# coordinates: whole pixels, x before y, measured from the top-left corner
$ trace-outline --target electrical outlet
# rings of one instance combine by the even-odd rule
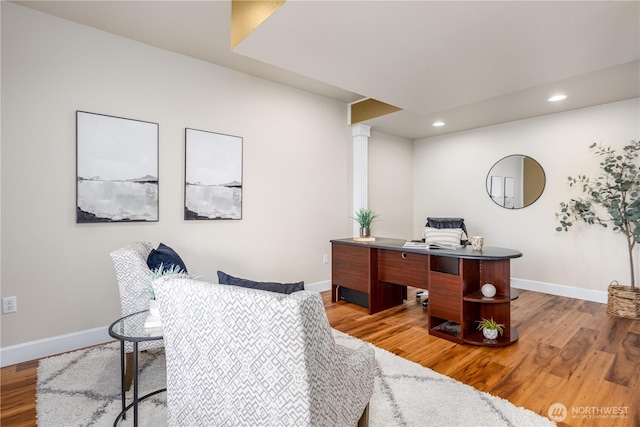
[[[13,313],[17,311],[17,300],[15,296],[10,296],[12,297],[6,297],[2,298],[2,310],[3,314]]]
[[[328,254],[324,254],[323,257],[323,264],[328,264],[329,260],[329,258]]]

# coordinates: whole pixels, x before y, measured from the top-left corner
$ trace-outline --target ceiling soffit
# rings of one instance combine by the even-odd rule
[[[403,110],[364,121],[377,131],[414,139],[632,98],[640,96],[638,64],[640,57],[640,2],[606,1],[564,2],[338,1],[289,0],[279,7],[231,52],[230,47],[232,1],[18,1],[14,3],[151,45],[347,103],[370,97]],[[556,91],[565,91],[570,98],[552,106],[544,100]],[[444,121],[446,126],[434,129],[430,124],[437,119]]]

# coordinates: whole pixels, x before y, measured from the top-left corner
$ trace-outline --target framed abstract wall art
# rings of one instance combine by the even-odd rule
[[[76,178],[76,223],[87,223],[147,221],[158,221],[158,146],[159,124],[80,111],[76,111],[77,174]]]
[[[243,141],[241,137],[185,128],[185,189],[184,220],[190,220],[242,219],[242,151]]]

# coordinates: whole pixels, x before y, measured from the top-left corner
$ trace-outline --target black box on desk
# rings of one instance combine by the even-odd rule
[[[367,293],[350,289],[349,288],[339,287],[338,299],[353,303],[363,307],[368,308],[368,295]]]

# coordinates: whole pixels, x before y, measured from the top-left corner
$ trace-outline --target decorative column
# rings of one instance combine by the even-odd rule
[[[359,124],[352,125],[353,149],[353,211],[351,217],[358,209],[367,209],[368,205],[368,140],[370,136],[370,126]],[[359,236],[359,226],[354,220],[354,236]]]

